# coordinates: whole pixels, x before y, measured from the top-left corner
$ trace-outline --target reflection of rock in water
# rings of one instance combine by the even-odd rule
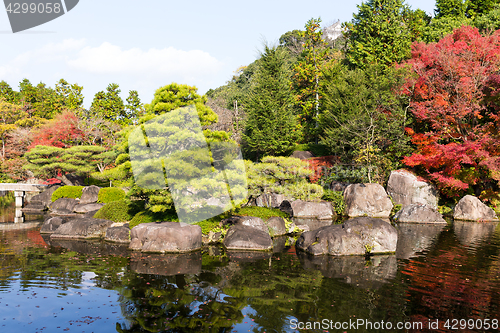
[[[480,241],[492,235],[499,222],[479,222],[463,221],[455,220],[453,223],[454,232],[457,238],[461,244],[469,246],[477,245]]]
[[[306,218],[292,218],[292,222],[293,222],[300,228],[302,225],[306,225],[309,229],[306,231],[310,231],[315,230],[324,226],[325,226],[333,224],[334,220],[332,219],[326,219]]]
[[[227,253],[228,257],[231,261],[240,262],[252,262],[265,259],[269,259],[272,255],[272,252],[256,251],[234,251],[228,250]]]
[[[372,289],[380,287],[395,277],[397,270],[397,261],[395,255],[376,255],[367,260],[364,256],[327,256],[329,255],[314,256],[298,251],[297,255],[304,269],[311,269],[320,270],[325,277],[332,278],[341,279],[346,283],[358,286],[362,288],[368,288]]]
[[[201,272],[202,264],[202,256],[200,251],[180,254],[150,254],[138,252],[132,252],[130,255],[130,269],[135,272],[142,274],[153,274],[167,276],[182,274],[197,274]]]
[[[99,241],[77,240],[66,240],[56,239],[50,238],[50,235],[42,235],[43,239],[47,242],[48,245],[55,247],[62,247],[68,249],[68,250],[86,254],[93,254],[118,256],[125,257],[129,255],[128,245],[118,244],[114,243],[110,243]]]
[[[398,231],[398,239],[396,251],[396,258],[407,259],[416,255],[416,253],[428,250],[434,243],[440,233],[448,225],[444,224],[414,223],[396,223]]]

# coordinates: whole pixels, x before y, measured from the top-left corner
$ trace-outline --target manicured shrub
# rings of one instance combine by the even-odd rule
[[[142,209],[144,209],[144,201],[119,200],[107,203],[94,215],[94,218],[107,219],[116,222],[124,222],[131,221],[136,214]]]
[[[67,186],[67,185],[59,188],[54,191],[51,198],[52,202],[53,202],[60,198],[71,198],[75,199],[77,198],[81,198],[83,187],[84,186]]]
[[[275,216],[279,217],[283,217],[285,218],[289,217],[288,214],[278,209],[269,208],[265,207],[249,206],[245,207],[243,207],[236,210],[234,215],[251,216],[258,217],[265,221],[270,218]]]
[[[343,194],[343,192],[341,191],[324,190],[324,193],[322,199],[328,201],[330,201],[334,207],[335,210],[338,215],[345,215],[345,204]]]
[[[262,159],[262,163],[255,164],[250,161],[244,161],[247,171],[249,195],[252,197],[257,197],[264,193],[275,193],[307,201],[318,201],[323,194],[323,188],[319,185],[309,183],[306,178],[310,176],[314,173],[309,167],[308,163],[297,158],[287,157],[275,157],[267,156]]]
[[[113,187],[109,187],[105,188],[101,188],[98,194],[98,203],[108,203],[121,200],[125,198],[125,191],[119,188]]]

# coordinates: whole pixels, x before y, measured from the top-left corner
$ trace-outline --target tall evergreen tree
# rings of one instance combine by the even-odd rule
[[[94,99],[92,103],[91,108],[94,112],[100,115],[104,118],[122,125],[126,125],[131,124],[131,120],[127,116],[124,103],[122,99],[119,95],[121,91],[118,84],[113,83],[108,85],[106,92],[102,91],[96,93]]]
[[[393,63],[402,61],[410,57],[411,49],[411,43],[418,38],[422,26],[425,25],[425,19],[422,15],[421,11],[413,11],[405,4],[403,0],[369,0],[357,6],[359,12],[353,15],[353,19],[349,22],[344,24],[347,50],[346,48],[346,58],[353,67],[364,68],[370,64],[375,64],[385,67],[391,66]]]
[[[249,152],[254,153],[259,157],[265,155],[279,155],[284,154],[291,149],[298,137],[295,118],[292,111],[294,101],[294,97],[290,89],[292,71],[287,61],[287,51],[281,48],[266,45],[260,59],[260,66],[254,78],[254,84],[245,105],[248,115],[244,137]]]

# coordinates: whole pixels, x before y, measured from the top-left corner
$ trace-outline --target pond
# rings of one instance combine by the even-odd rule
[[[155,255],[129,252],[124,246],[100,242],[53,242],[39,234],[39,223],[28,221],[20,229],[12,223],[0,223],[0,332],[295,332],[299,331],[322,332],[430,331],[434,332],[459,331],[481,332],[498,330],[500,315],[500,229],[496,223],[451,222],[441,226],[409,224],[400,227],[397,254],[368,257],[312,257],[296,251],[288,238],[277,239],[275,253],[228,253],[218,247],[208,247],[199,252],[181,255]]]

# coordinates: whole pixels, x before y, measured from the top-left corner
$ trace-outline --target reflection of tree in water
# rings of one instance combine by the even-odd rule
[[[185,275],[165,276],[142,274],[128,273],[124,276],[120,299],[123,314],[130,324],[117,324],[117,332],[225,332],[230,330],[234,324],[239,322],[243,317],[241,310],[245,305],[242,300],[225,295],[221,290],[213,286],[211,280],[219,280],[214,273],[206,273],[198,275]]]

